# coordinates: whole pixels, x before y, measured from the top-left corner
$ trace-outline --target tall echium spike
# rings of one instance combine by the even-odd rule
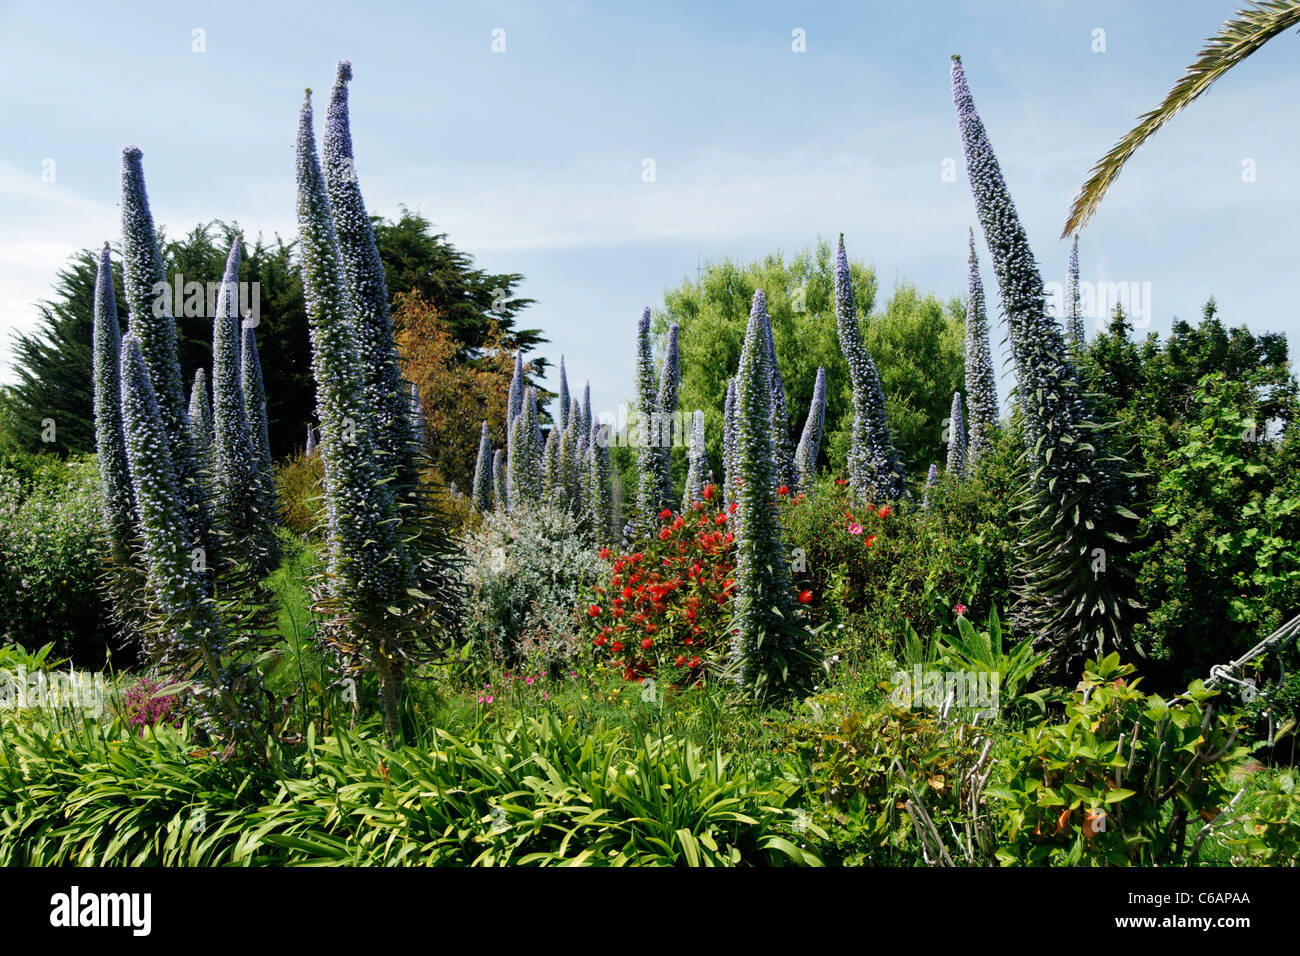
[[[538,388],[530,385],[525,391],[524,408],[522,414],[529,424],[531,432],[531,439],[532,459],[535,470],[540,474],[545,444],[540,425],[539,403]]]
[[[857,316],[847,257],[841,233],[837,253],[835,272],[835,289],[838,337],[850,371],[853,407],[854,411],[847,465],[849,488],[858,500],[900,500],[906,495],[906,487],[902,469],[897,457],[886,418],[884,395],[877,369],[864,344]]]
[[[505,421],[506,442],[505,451],[505,466],[508,474],[510,460],[513,456],[514,421],[523,411],[525,388],[524,364],[521,350],[516,351],[512,376],[508,390]]]
[[[588,380],[584,387],[583,401],[581,406],[582,414],[581,431],[585,434],[590,433],[593,423],[591,403],[591,397],[590,384]]]
[[[492,471],[493,505],[495,509],[503,511],[507,510],[509,505],[508,494],[508,485],[506,471],[506,455],[503,449],[495,449],[492,460]]]
[[[1076,350],[1085,343],[1086,333],[1080,306],[1078,244],[1078,235],[1074,234],[1068,264],[1067,278],[1065,290],[1065,324],[1067,341],[1070,347]]]
[[[310,456],[315,453],[317,445],[316,444],[315,431],[309,422],[307,429],[307,435],[305,447],[305,455]]]
[[[707,466],[705,446],[704,417],[702,410],[696,410],[693,415],[688,457],[688,467],[681,509],[683,513],[689,510],[693,503],[703,501],[704,474]]]
[[[239,351],[241,389],[251,440],[267,497],[268,516],[273,513],[275,502],[274,474],[267,417],[267,401],[255,329],[247,318],[240,322],[242,346]]]
[[[553,428],[548,431],[543,453],[541,473],[541,502],[548,504],[557,504],[564,498],[564,482],[560,473],[560,444],[559,433]]]
[[[599,545],[608,544],[612,539],[612,527],[615,501],[611,487],[610,426],[594,421],[590,427],[587,456],[587,464],[589,468],[587,499],[588,514],[591,533],[595,542]],[[621,509],[621,497],[618,502]]]
[[[484,515],[491,510],[492,492],[492,450],[488,424],[486,420],[482,422],[481,432],[471,490],[471,506],[473,511]]]
[[[425,428],[423,408],[418,384],[413,382],[410,384],[409,403],[409,409],[412,437],[417,449],[423,450],[425,445]]]
[[[409,494],[416,486],[418,470],[412,446],[410,409],[400,370],[396,344],[388,306],[388,294],[384,270],[359,185],[350,130],[347,85],[353,74],[350,61],[339,61],[326,118],[322,151],[324,176],[338,249],[353,310],[353,328],[360,361],[367,425],[372,435],[376,466],[381,476],[394,478],[393,489],[399,499]]]
[[[121,401],[126,453],[132,481],[143,556],[150,587],[165,622],[169,645],[161,660],[181,670],[181,661],[194,664],[185,676],[194,681],[204,726],[211,732],[227,731],[252,739],[250,697],[258,693],[246,673],[240,681],[220,655],[228,637],[201,573],[195,570],[190,519],[171,457],[162,413],[137,339],[130,334],[123,342],[120,367]]]
[[[563,430],[557,443],[556,462],[556,500],[572,513],[577,513],[580,497],[578,439],[573,426]],[[576,416],[571,420],[576,427]]]
[[[785,385],[780,371],[770,315],[764,311],[764,319],[766,344],[771,372],[772,416],[772,427],[776,481],[778,486],[797,487],[797,479],[790,436]]]
[[[135,505],[126,453],[120,388],[121,340],[111,268],[109,247],[106,242],[99,258],[94,296],[93,327],[93,404],[95,420],[96,446],[101,492],[101,506],[105,527],[116,558],[126,560],[132,535]]]
[[[129,332],[138,341],[145,368],[153,385],[178,485],[186,504],[192,538],[191,547],[200,549],[206,566],[212,566],[216,544],[206,501],[208,495],[199,478],[197,458],[189,438],[184,384],[177,347],[177,330],[171,307],[171,295],[145,185],[140,148],[128,145],[123,151],[122,184],[123,256],[123,284],[129,319]]]
[[[352,307],[334,230],[329,201],[316,153],[309,91],[300,114],[296,153],[301,269],[311,341],[324,478],[328,531],[327,550],[334,596],[356,607],[392,600],[404,592],[410,579],[409,564],[401,548],[396,527],[397,511],[390,490],[375,464],[360,362],[353,330]]]
[[[268,567],[276,551],[274,534],[270,528],[269,497],[262,476],[262,468],[251,437],[236,354],[239,324],[237,317],[237,287],[240,258],[240,239],[236,236],[229,251],[213,324],[213,484],[217,517],[222,530],[231,539],[236,558],[252,560],[260,569]]]
[[[948,449],[946,473],[960,480],[966,476],[967,451],[966,446],[966,430],[963,417],[961,392],[956,392],[953,397],[948,427]]]
[[[724,408],[723,463],[724,482],[723,480],[724,503],[730,505],[735,499],[735,491],[738,479],[734,458],[735,414],[736,386],[734,377],[728,380]]]
[[[968,278],[968,297],[965,334],[965,379],[968,434],[967,457],[967,474],[973,474],[979,463],[991,448],[999,417],[996,383],[992,360],[984,295],[972,229],[970,233],[970,252]]]
[[[931,492],[936,485],[938,480],[938,469],[936,463],[930,463],[922,503],[922,511],[928,511],[930,506],[930,498]]]
[[[1089,410],[1057,322],[1046,312],[1043,282],[973,99],[959,57],[952,57],[952,89],[969,180],[1000,288],[1017,378],[1017,392],[1031,472],[1030,489],[1036,500],[1028,505],[1028,523],[1021,536],[1018,625],[1033,630],[1059,657],[1098,653],[1107,641],[1123,641],[1121,602],[1114,589],[1122,578],[1119,569],[1104,574],[1096,570],[1097,554],[1114,556],[1122,540],[1112,533],[1117,517],[1123,514],[1114,501],[1117,461],[1103,450],[1103,435],[1089,419]]]
[[[653,366],[650,334],[651,310],[646,306],[638,323],[636,351],[638,479],[637,500],[637,513],[632,523],[639,530],[652,528],[659,506],[659,498],[662,488],[659,476],[659,450],[655,442],[654,426],[659,388]]]
[[[678,401],[680,382],[679,353],[679,325],[673,322],[669,329],[663,365],[661,371],[655,406],[655,418],[652,430],[659,454],[657,464],[658,497],[657,508],[669,507],[672,496],[671,463],[672,446],[682,438],[677,433]]]
[[[562,355],[560,361],[560,367],[559,374],[560,384],[558,396],[558,403],[559,421],[561,432],[570,425],[570,395],[565,366],[564,356]]]
[[[761,290],[755,293],[736,380],[734,462],[740,485],[736,492],[736,575],[737,585],[732,656],[738,663],[740,685],[766,692],[787,681],[781,671],[794,668],[793,652],[798,649],[790,623],[792,590],[777,502],[773,493],[774,467],[771,428],[771,375],[765,328],[765,299]]]
[[[518,513],[535,504],[541,496],[541,477],[538,467],[538,457],[534,452],[535,440],[533,428],[526,411],[516,416],[511,428],[511,450],[507,464],[507,499],[510,513]]]
[[[190,394],[188,414],[191,441],[202,469],[210,471],[212,463],[213,437],[213,422],[209,399],[205,370],[199,367],[196,371]]]
[[[794,460],[797,477],[797,488],[809,492],[815,485],[817,473],[817,465],[824,425],[826,397],[826,379],[824,367],[819,367],[816,378],[813,394],[801,438],[796,450]]]

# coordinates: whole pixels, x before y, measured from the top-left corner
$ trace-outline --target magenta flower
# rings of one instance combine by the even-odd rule
[[[857,523],[850,523],[848,527],[849,534],[859,535],[862,533],[863,529],[861,525]]]
[[[959,603],[953,607],[954,612],[958,615],[963,615],[966,613],[967,609],[966,605]]]

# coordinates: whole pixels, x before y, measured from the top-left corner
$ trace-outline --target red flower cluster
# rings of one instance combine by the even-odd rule
[[[614,556],[611,576],[605,587],[598,587],[587,612],[588,626],[593,629],[592,644],[597,658],[628,680],[640,679],[665,667],[675,666],[685,672],[677,676],[688,682],[698,681],[705,661],[721,659],[729,645],[730,599],[734,591],[735,552],[734,535],[725,528],[727,520],[714,484],[703,488],[703,502],[696,502],[688,513],[678,515],[666,508],[658,514],[662,525],[640,551]]]

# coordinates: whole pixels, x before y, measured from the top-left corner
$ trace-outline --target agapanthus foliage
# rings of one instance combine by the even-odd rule
[[[99,469],[104,526],[116,557],[123,561],[128,553],[134,520],[135,505],[126,453],[122,418],[120,385],[121,341],[111,269],[109,248],[106,242],[100,256],[96,280],[93,319],[93,378],[97,460]]]
[[[794,459],[796,474],[796,484],[790,486],[797,490],[809,490],[814,487],[817,473],[817,464],[824,426],[826,402],[826,377],[824,368],[819,366],[809,410]]]
[[[965,369],[964,374],[968,432],[967,455],[967,471],[973,474],[980,461],[991,448],[999,417],[997,392],[990,345],[985,299],[972,229],[969,238],[968,295],[965,330]]]
[[[906,494],[905,478],[895,450],[886,417],[884,394],[877,369],[863,342],[842,234],[838,244],[835,273],[836,316],[839,341],[850,371],[854,414],[847,465],[848,481],[852,492],[861,500],[901,500]]]
[[[961,392],[954,393],[948,426],[948,452],[946,470],[948,474],[960,479],[966,476],[967,453],[966,440],[966,431],[962,407]]]
[[[481,514],[491,510],[492,494],[492,478],[493,456],[488,424],[486,420],[482,422],[480,439],[471,491],[471,508]]]
[[[408,496],[417,479],[409,405],[398,362],[398,354],[389,311],[389,299],[384,270],[359,184],[354,157],[348,103],[348,83],[352,76],[351,63],[345,60],[338,63],[325,124],[322,153],[324,177],[336,239],[353,313],[352,320],[364,391],[364,413],[375,455],[375,465],[382,476],[393,476],[393,492],[399,499]]]
[[[733,457],[736,481],[735,533],[737,541],[737,604],[734,622],[733,656],[739,684],[763,696],[799,685],[806,674],[803,633],[792,621],[793,593],[776,492],[771,427],[771,373],[766,337],[766,302],[762,290],[756,290],[736,381]]]
[[[144,180],[141,149],[132,145],[123,149],[122,184],[123,260],[123,284],[129,319],[129,332],[139,343],[142,359],[154,386],[178,486],[184,499],[193,546],[203,550],[205,564],[212,565],[216,547],[206,501],[207,493],[200,480],[198,462],[189,437],[184,383],[177,348],[177,327],[171,312],[171,296]]]
[[[688,455],[688,469],[681,508],[684,514],[696,502],[702,501],[702,491],[704,483],[704,473],[707,467],[704,426],[704,415],[702,410],[696,410],[693,415]]]
[[[1113,531],[1124,511],[1115,501],[1117,461],[1105,454],[1101,434],[1089,419],[1089,410],[1057,322],[1047,314],[1043,282],[973,99],[959,57],[952,58],[952,88],[967,169],[980,220],[998,278],[1017,377],[1017,394],[1031,471],[1029,498],[1022,504],[1025,526],[1016,618],[1021,625],[1040,635],[1058,657],[1076,657],[1123,640],[1124,620],[1117,588],[1123,577],[1114,553],[1124,540]]]

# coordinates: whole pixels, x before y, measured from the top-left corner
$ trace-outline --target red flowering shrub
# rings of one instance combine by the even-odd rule
[[[609,555],[613,560],[612,573],[606,585],[594,588],[585,616],[597,662],[618,671],[627,681],[677,669],[676,680],[697,681],[705,662],[718,661],[726,655],[730,640],[731,598],[735,588],[735,539],[727,524],[722,498],[711,484],[705,488],[705,499],[680,516],[667,509],[660,513],[661,528],[631,554]]]

